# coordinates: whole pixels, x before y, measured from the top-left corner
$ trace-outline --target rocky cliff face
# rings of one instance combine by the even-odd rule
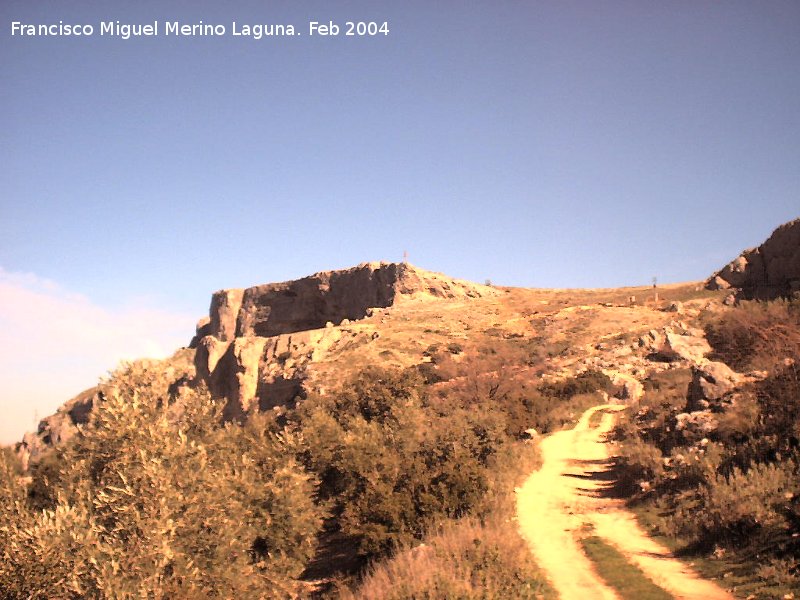
[[[346,333],[348,343],[353,343],[352,337],[370,339],[370,332],[348,330],[348,325],[371,315],[377,310],[417,298],[463,299],[497,295],[498,291],[491,287],[453,279],[402,263],[365,263],[350,269],[318,273],[298,280],[260,285],[245,289],[222,290],[213,294],[208,318],[201,321],[192,344],[197,349],[195,364],[198,377],[206,382],[213,395],[227,398],[226,417],[233,419],[242,418],[248,411],[286,404],[300,393],[306,366],[337,344]]]
[[[742,254],[707,280],[706,287],[710,289],[735,289],[740,297],[766,299],[790,295],[800,290],[800,218],[779,226],[766,241],[757,248],[745,250]]]
[[[209,335],[223,342],[245,337],[267,337],[322,328],[328,323],[339,324],[345,319],[353,321],[364,318],[370,309],[390,307],[397,301],[422,295],[448,299],[483,296],[497,294],[493,288],[448,278],[440,274],[422,270],[405,263],[364,263],[356,267],[345,270],[322,272],[298,280],[260,285],[245,289],[222,290],[213,294],[208,319],[199,323],[198,338]]]

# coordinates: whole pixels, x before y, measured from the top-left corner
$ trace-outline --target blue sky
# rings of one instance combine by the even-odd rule
[[[400,260],[406,249],[413,264],[459,277],[501,284],[544,287],[611,286],[701,279],[800,211],[800,4],[795,1],[685,1],[325,2],[91,1],[4,0],[0,5],[0,157],[0,290],[1,344],[7,346],[3,378],[16,384],[0,401],[16,410],[45,413],[65,399],[50,389],[39,402],[14,361],[26,331],[38,326],[55,379],[74,340],[56,338],[51,321],[87,318],[105,332],[99,357],[78,362],[85,371],[100,374],[130,352],[186,343],[213,290],[287,279],[370,260]],[[222,23],[292,23],[302,35],[290,38],[159,37],[124,40],[98,35],[100,21]],[[364,38],[308,36],[308,21],[388,21],[390,35]],[[94,37],[12,37],[11,22],[58,23],[93,23]],[[93,383],[83,371],[66,396]],[[29,314],[41,300],[48,314]],[[37,345],[28,341],[28,357],[37,357]],[[87,357],[99,351],[86,340]]]

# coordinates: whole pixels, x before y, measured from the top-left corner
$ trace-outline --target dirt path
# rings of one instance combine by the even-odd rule
[[[586,411],[574,429],[554,433],[541,440],[543,464],[541,469],[531,475],[517,492],[517,514],[521,530],[539,564],[547,573],[562,600],[582,600],[586,598],[611,599],[620,597],[600,579],[591,563],[581,550],[578,539],[586,525],[594,526],[594,533],[616,547],[653,581],[679,599],[694,600],[734,600],[732,596],[713,583],[701,578],[643,532],[633,516],[625,510],[622,502],[605,497],[601,492],[612,484],[605,475],[612,450],[605,437],[613,426],[616,412],[626,408],[622,405],[600,405]],[[602,413],[597,424],[596,413]]]

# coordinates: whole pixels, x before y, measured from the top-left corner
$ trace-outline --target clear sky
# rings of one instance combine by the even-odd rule
[[[121,1],[3,0],[0,4],[0,370],[0,441],[9,441],[82,388],[123,357],[162,353],[187,342],[214,289],[283,280],[370,260],[400,260],[405,249],[412,263],[453,276],[508,285],[547,287],[611,286],[701,279],[800,211],[800,2],[786,1],[417,1]],[[13,21],[34,24],[92,24],[96,31],[89,37],[34,37],[11,35]],[[124,39],[99,35],[101,21],[161,24],[161,36]],[[232,35],[232,24],[292,23],[301,36],[255,39]],[[225,36],[165,37],[164,23],[174,21],[225,25]],[[345,37],[346,20],[388,22],[389,36]],[[333,20],[343,28],[339,36],[310,36],[308,22]]]

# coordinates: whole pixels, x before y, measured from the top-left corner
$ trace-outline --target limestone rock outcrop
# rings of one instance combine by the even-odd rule
[[[213,293],[208,319],[199,322],[192,346],[196,348],[195,364],[198,377],[207,382],[212,395],[228,399],[224,415],[230,419],[242,419],[251,410],[268,408],[289,403],[301,392],[306,366],[346,336],[349,343],[359,340],[366,342],[377,337],[374,331],[360,331],[357,324],[376,310],[414,299],[433,298],[456,300],[500,295],[499,291],[492,287],[454,279],[414,267],[406,263],[380,263],[372,262],[345,270],[321,272],[298,280],[260,285],[245,289],[223,290]]]
[[[378,263],[372,262],[344,270],[321,272],[301,279],[285,282],[264,284],[241,290],[221,290],[212,295],[208,333],[221,341],[230,341],[237,337],[257,336],[266,337],[325,327],[327,321],[338,325],[345,319],[352,321],[364,318],[370,308],[388,307],[404,299],[423,296],[451,299],[497,295],[497,290],[491,287],[453,279],[440,274],[422,270],[405,263]]]
[[[427,299],[463,300],[498,296],[503,292],[492,287],[454,279],[405,264],[372,262],[345,270],[322,272],[298,280],[261,285],[245,289],[222,290],[213,294],[208,315],[199,321],[189,347],[179,350],[170,359],[136,361],[160,372],[169,383],[171,396],[179,397],[182,388],[203,381],[215,397],[225,399],[224,418],[241,421],[250,412],[288,405],[297,397],[303,395],[311,364],[323,360],[341,350],[348,351],[381,338],[376,326],[383,321],[383,311],[404,302]],[[16,447],[25,466],[47,450],[68,440],[90,421],[92,410],[102,402],[101,386],[86,391],[66,403],[54,414],[42,420],[37,431],[28,433]],[[323,389],[318,382],[314,389]]]
[[[721,362],[708,361],[703,364],[694,366],[692,370],[692,377],[687,396],[687,411],[691,412],[704,410],[717,405],[725,395],[735,390],[742,380],[741,376]]]
[[[705,355],[710,352],[711,348],[702,330],[689,327],[680,322],[674,322],[660,330],[652,330],[639,338],[638,345],[662,360],[671,361],[679,361],[683,360],[695,364],[705,362]]]
[[[673,331],[667,331],[665,334],[665,341],[659,353],[670,360],[686,360],[692,363],[697,363],[702,362],[706,354],[710,352],[711,348],[704,336],[700,335],[683,334]]]
[[[92,408],[97,401],[100,392],[98,387],[93,387],[82,392],[78,395],[65,403],[53,414],[41,420],[36,432],[26,433],[17,450],[25,469],[31,460],[36,460],[43,451],[50,447],[59,445],[67,441],[77,433],[80,426],[88,422]]]
[[[736,289],[738,297],[747,298],[767,299],[783,296],[787,296],[800,291],[800,219],[796,219],[778,227],[765,242],[756,248],[745,250],[742,254],[709,278],[706,282],[707,289]]]

